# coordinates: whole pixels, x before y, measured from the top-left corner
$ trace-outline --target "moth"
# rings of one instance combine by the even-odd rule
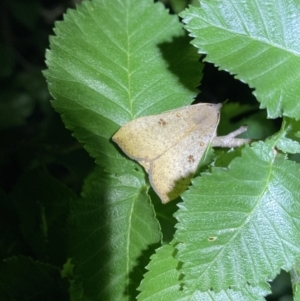
[[[244,126],[225,136],[216,137],[216,131],[219,121],[221,104],[200,103],[193,105],[187,106],[155,115],[138,118],[129,122],[120,128],[112,138],[127,156],[135,160],[142,165],[149,176],[149,180],[152,187],[163,203],[166,203],[176,198],[187,189],[193,176],[197,170],[199,163],[207,148],[210,144],[216,147],[236,147],[249,142],[249,139],[234,138],[248,129]]]

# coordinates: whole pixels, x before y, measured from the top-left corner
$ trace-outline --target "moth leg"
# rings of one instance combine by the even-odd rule
[[[247,143],[251,143],[251,139],[238,138],[234,138],[238,135],[246,131],[248,127],[246,126],[241,126],[241,127],[225,136],[221,136],[213,138],[212,142],[212,146],[215,147],[226,147],[228,148],[237,147]]]

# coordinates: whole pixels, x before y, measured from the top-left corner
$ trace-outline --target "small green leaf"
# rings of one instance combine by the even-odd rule
[[[179,222],[175,236],[178,241],[178,257],[183,263],[184,282],[189,290],[199,289],[203,291],[213,288],[216,292],[229,287],[236,288],[243,287],[247,282],[255,285],[264,280],[274,278],[281,268],[289,270],[299,256],[300,252],[299,242],[300,238],[300,220],[298,212],[300,212],[300,193],[299,188],[300,166],[281,155],[272,148],[263,143],[256,143],[251,147],[247,146],[242,152],[241,157],[236,158],[229,164],[228,169],[220,168],[212,168],[212,174],[204,174],[193,181],[193,186],[182,197],[184,202],[179,205],[180,209],[175,215]]]
[[[273,136],[271,140],[275,141],[275,144],[278,149],[286,153],[291,153],[293,154],[300,153],[300,122],[298,122],[293,119],[288,118],[284,118],[283,121],[281,130],[275,135]]]
[[[283,115],[294,118],[300,119],[300,80],[298,75],[300,66],[300,29],[298,25],[300,21],[300,7],[298,2],[294,0],[289,1],[283,0],[248,1],[240,0],[233,1],[229,0],[202,0],[200,8],[191,7],[181,14],[186,28],[195,39],[191,42],[198,48],[200,53],[207,54],[205,60],[211,62],[237,76],[237,78],[255,88],[255,94],[262,108],[267,108],[269,118],[275,118]]]
[[[138,290],[142,292],[138,295],[137,300],[141,301],[148,300],[183,300],[184,295],[180,291],[180,284],[179,280],[180,272],[178,269],[178,260],[174,256],[176,249],[171,245],[165,245],[158,249],[157,249],[155,254],[151,256],[151,261],[147,268],[149,270],[145,275],[145,277],[138,289]]]

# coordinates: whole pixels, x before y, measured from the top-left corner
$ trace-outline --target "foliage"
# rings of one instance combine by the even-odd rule
[[[298,67],[300,10],[295,0],[254,1],[204,0],[191,6],[179,14],[182,23],[175,14],[170,15],[162,3],[155,3],[151,0],[86,0],[74,10],[68,10],[63,21],[57,22],[46,55],[47,70],[44,72],[52,98],[52,105],[78,142],[60,127],[52,126],[59,121],[47,121],[51,126],[37,141],[44,143],[47,137],[49,145],[36,160],[32,160],[24,169],[31,169],[18,178],[13,188],[0,191],[3,216],[1,224],[3,262],[0,266],[0,297],[4,300],[50,300],[67,299],[67,289],[72,300],[263,300],[271,293],[268,281],[272,280],[283,270],[291,273],[294,296],[299,299],[299,288],[300,194],[298,188],[300,171],[298,162],[300,126]],[[144,170],[120,151],[110,138],[120,126],[137,117],[150,115],[191,104],[198,93],[197,86],[201,83],[201,101],[212,101],[206,82],[215,85],[215,76],[207,76],[211,67],[208,62],[234,75],[236,79],[249,85],[255,97],[248,96],[237,99],[230,97],[224,106],[219,132],[225,134],[246,123],[250,130],[243,135],[259,140],[249,145],[233,150],[211,150],[189,188],[180,199],[163,206],[151,188]],[[32,110],[32,101],[28,101],[25,110],[13,119],[2,119],[1,127],[5,129],[24,123]],[[49,174],[54,161],[76,176],[70,180],[60,177],[59,181]],[[178,0],[167,2],[176,13],[183,8]],[[7,235],[5,228],[11,229],[11,236]],[[224,102],[226,98],[218,97],[217,101]],[[57,146],[51,143],[55,137]],[[205,55],[202,63],[200,53]]]

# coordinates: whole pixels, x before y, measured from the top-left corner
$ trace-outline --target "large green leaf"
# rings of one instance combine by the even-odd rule
[[[214,168],[211,174],[204,174],[193,181],[193,186],[182,197],[184,202],[179,204],[180,209],[176,214],[178,221],[175,237],[180,242],[177,247],[179,260],[183,261],[184,282],[190,291],[197,289],[204,291],[212,288],[217,292],[228,287],[237,288],[242,287],[247,283],[256,284],[267,279],[273,279],[281,268],[289,270],[299,257],[300,253],[299,243],[300,239],[300,192],[299,187],[300,165],[290,161],[276,151],[272,140],[269,144],[257,143],[251,147],[247,146],[242,152],[241,157],[232,160],[227,170],[223,168]]]
[[[171,245],[165,245],[158,249],[155,254],[151,257],[151,261],[147,268],[149,270],[145,275],[145,277],[139,288],[141,292],[136,300],[143,301],[161,300],[184,301],[190,300],[199,301],[228,301],[232,300],[247,301],[253,300],[254,301],[264,300],[263,296],[268,295],[270,291],[267,283],[263,283],[256,287],[246,286],[240,291],[236,291],[229,289],[216,293],[214,291],[210,290],[206,292],[202,292],[196,289],[193,291],[182,289],[182,276],[180,273],[180,264],[175,257],[177,250]]]
[[[154,217],[154,210],[146,199],[146,186],[141,173],[134,171],[130,174],[125,174],[119,177],[103,174],[100,170],[96,170],[89,180],[89,184],[85,191],[83,198],[79,198],[72,204],[71,221],[71,256],[75,265],[74,272],[77,278],[72,286],[72,290],[80,290],[81,285],[84,289],[83,297],[89,300],[127,300],[136,294],[136,288],[142,278],[144,268],[153,249],[154,244],[160,242],[160,237],[158,224]],[[73,295],[71,300],[81,300],[82,296]],[[144,187],[138,194],[137,187]]]
[[[115,0],[111,1],[101,0],[95,0],[91,2],[84,1],[77,11],[69,10],[64,17],[64,22],[57,22],[55,29],[56,36],[50,39],[51,50],[47,52],[47,64],[49,68],[45,73],[51,94],[54,98],[53,105],[57,111],[61,113],[66,126],[74,131],[74,135],[81,141],[86,144],[86,148],[91,155],[96,158],[96,162],[109,170],[120,171],[120,165],[117,159],[119,154],[109,140],[119,127],[125,123],[139,116],[154,114],[191,103],[201,76],[201,64],[196,63],[198,56],[182,29],[177,17],[169,15],[161,3],[154,4],[149,0]]]
[[[191,103],[201,76],[201,66],[198,62],[199,55],[189,42],[177,17],[169,15],[160,2],[155,4],[150,0],[96,0],[83,2],[76,11],[70,10],[64,17],[64,21],[56,24],[54,37],[50,40],[51,50],[47,52],[47,64],[49,68],[45,73],[51,94],[54,98],[53,105],[61,115],[66,126],[73,131],[75,137],[85,144],[85,148],[102,168],[93,174],[84,187],[83,199],[79,199],[72,206],[72,254],[76,279],[72,287],[72,299],[105,300],[127,300],[133,297],[143,272],[142,266],[148,259],[147,249],[151,250],[150,245],[160,242],[160,230],[147,194],[148,187],[145,182],[143,170],[122,155],[111,141],[111,137],[121,125],[136,117],[157,113]]]
[[[275,118],[282,115],[300,119],[300,80],[299,76],[300,62],[300,29],[299,25],[300,19],[300,8],[298,0],[275,0],[253,1],[235,0],[202,0],[200,8],[191,7],[185,11],[181,15],[188,31],[195,38],[192,43],[198,48],[201,53],[207,54],[206,61],[212,62],[223,69],[237,75],[236,77],[245,82],[255,89],[254,93],[260,102],[262,108],[267,108],[269,118]]]

